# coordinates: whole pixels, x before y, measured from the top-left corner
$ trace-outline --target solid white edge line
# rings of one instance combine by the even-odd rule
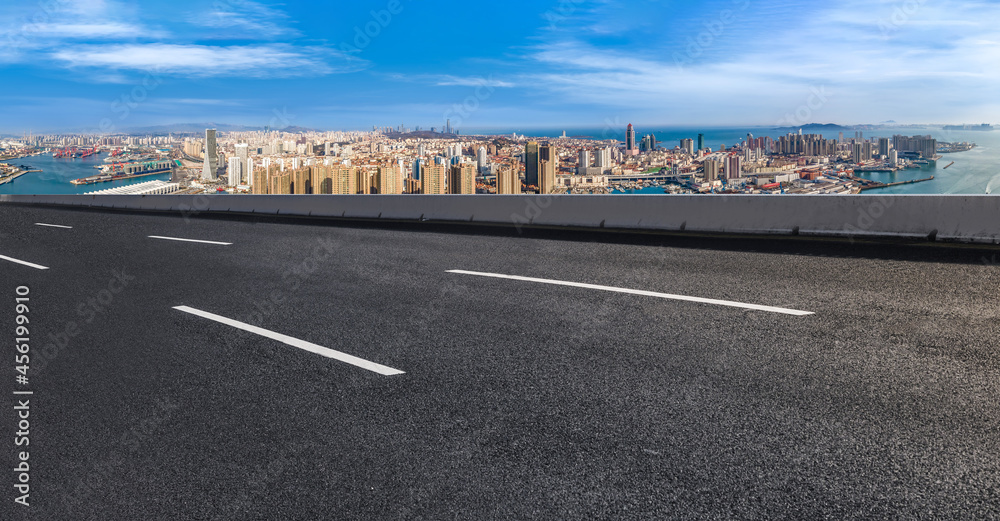
[[[50,268],[43,266],[24,261],[5,256],[0,255],[0,259],[6,260],[12,262],[20,264],[41,270],[46,270]]]
[[[647,296],[676,300],[709,304],[800,316],[814,315],[814,312],[803,311],[777,307],[744,303],[722,300],[671,294],[591,284],[509,275],[458,270],[448,270],[449,273],[470,275],[523,281],[566,286]]]
[[[405,372],[324,347],[302,340],[207,312],[185,306],[177,306],[173,309],[191,314],[275,340],[325,357],[335,359],[348,364],[386,376],[405,374]]]
[[[232,243],[212,241],[179,238],[160,236],[148,236],[149,238],[178,241],[187,242],[199,243],[221,245],[232,245]]]
[[[39,226],[50,227],[68,229],[72,229],[72,227],[70,226],[58,225],[54,224],[40,223],[34,223],[34,224]]]

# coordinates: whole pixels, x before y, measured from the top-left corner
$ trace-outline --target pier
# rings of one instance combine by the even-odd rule
[[[859,190],[863,191],[890,187],[904,185],[934,180],[934,175],[927,178],[904,181],[888,183],[884,183],[872,182],[868,184],[861,186]]]
[[[2,177],[0,177],[0,185],[11,183],[19,177],[29,172],[27,171],[18,171],[10,175]]]

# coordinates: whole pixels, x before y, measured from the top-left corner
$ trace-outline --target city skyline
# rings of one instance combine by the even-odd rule
[[[74,130],[110,133],[136,127],[210,121],[271,128],[364,129],[379,126],[443,127],[449,119],[454,128],[602,127],[606,125],[795,126],[813,122],[992,123],[1000,120],[1000,105],[992,97],[1000,39],[988,22],[1000,13],[1000,6],[985,3],[851,2],[823,5],[801,2],[753,2],[734,0],[671,5],[574,0],[534,3],[516,2],[499,9],[473,5],[458,9],[396,0],[325,6],[230,0],[206,6],[189,0],[131,5],[111,0],[61,0],[10,6],[0,16],[0,70],[13,79],[0,87],[6,114],[0,132],[12,134]],[[428,31],[447,13],[447,31]]]

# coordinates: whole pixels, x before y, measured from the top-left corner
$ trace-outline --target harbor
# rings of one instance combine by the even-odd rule
[[[53,152],[63,149],[53,149],[46,152],[40,151],[30,154],[19,154],[16,162],[11,158],[11,174],[16,172],[16,176],[8,175],[0,175],[0,193],[9,194],[84,194],[95,189],[92,184],[73,184],[74,180],[96,176],[95,167],[99,169],[108,165],[103,160],[110,154],[103,152],[86,157],[68,158],[53,158]],[[149,180],[170,181],[172,171],[168,169],[160,172],[154,172],[138,177],[119,177],[104,181],[100,184],[107,187],[125,186]]]

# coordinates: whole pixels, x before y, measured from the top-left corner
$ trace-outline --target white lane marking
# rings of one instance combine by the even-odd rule
[[[209,244],[222,245],[231,245],[232,243],[212,241],[202,240],[189,239],[169,237],[159,236],[149,236],[149,238],[168,240],[188,242]]]
[[[590,284],[500,274],[476,272],[460,270],[447,270],[448,273],[461,274],[532,282],[575,287],[655,297],[676,300],[703,303],[777,313],[799,316],[813,315],[813,312],[803,311],[777,307],[767,306],[730,301],[655,292]]]
[[[386,376],[406,374],[402,371],[372,362],[344,353],[285,335],[207,312],[185,306],[179,306],[172,308],[177,310],[198,316],[266,337],[322,356],[334,359]]]
[[[24,261],[1,255],[0,254],[0,259],[1,259],[16,263],[35,268],[41,270],[46,270],[50,268],[43,266]]]
[[[72,227],[70,226],[58,225],[54,224],[40,223],[34,223],[35,225],[49,227],[68,229],[72,229]]]

